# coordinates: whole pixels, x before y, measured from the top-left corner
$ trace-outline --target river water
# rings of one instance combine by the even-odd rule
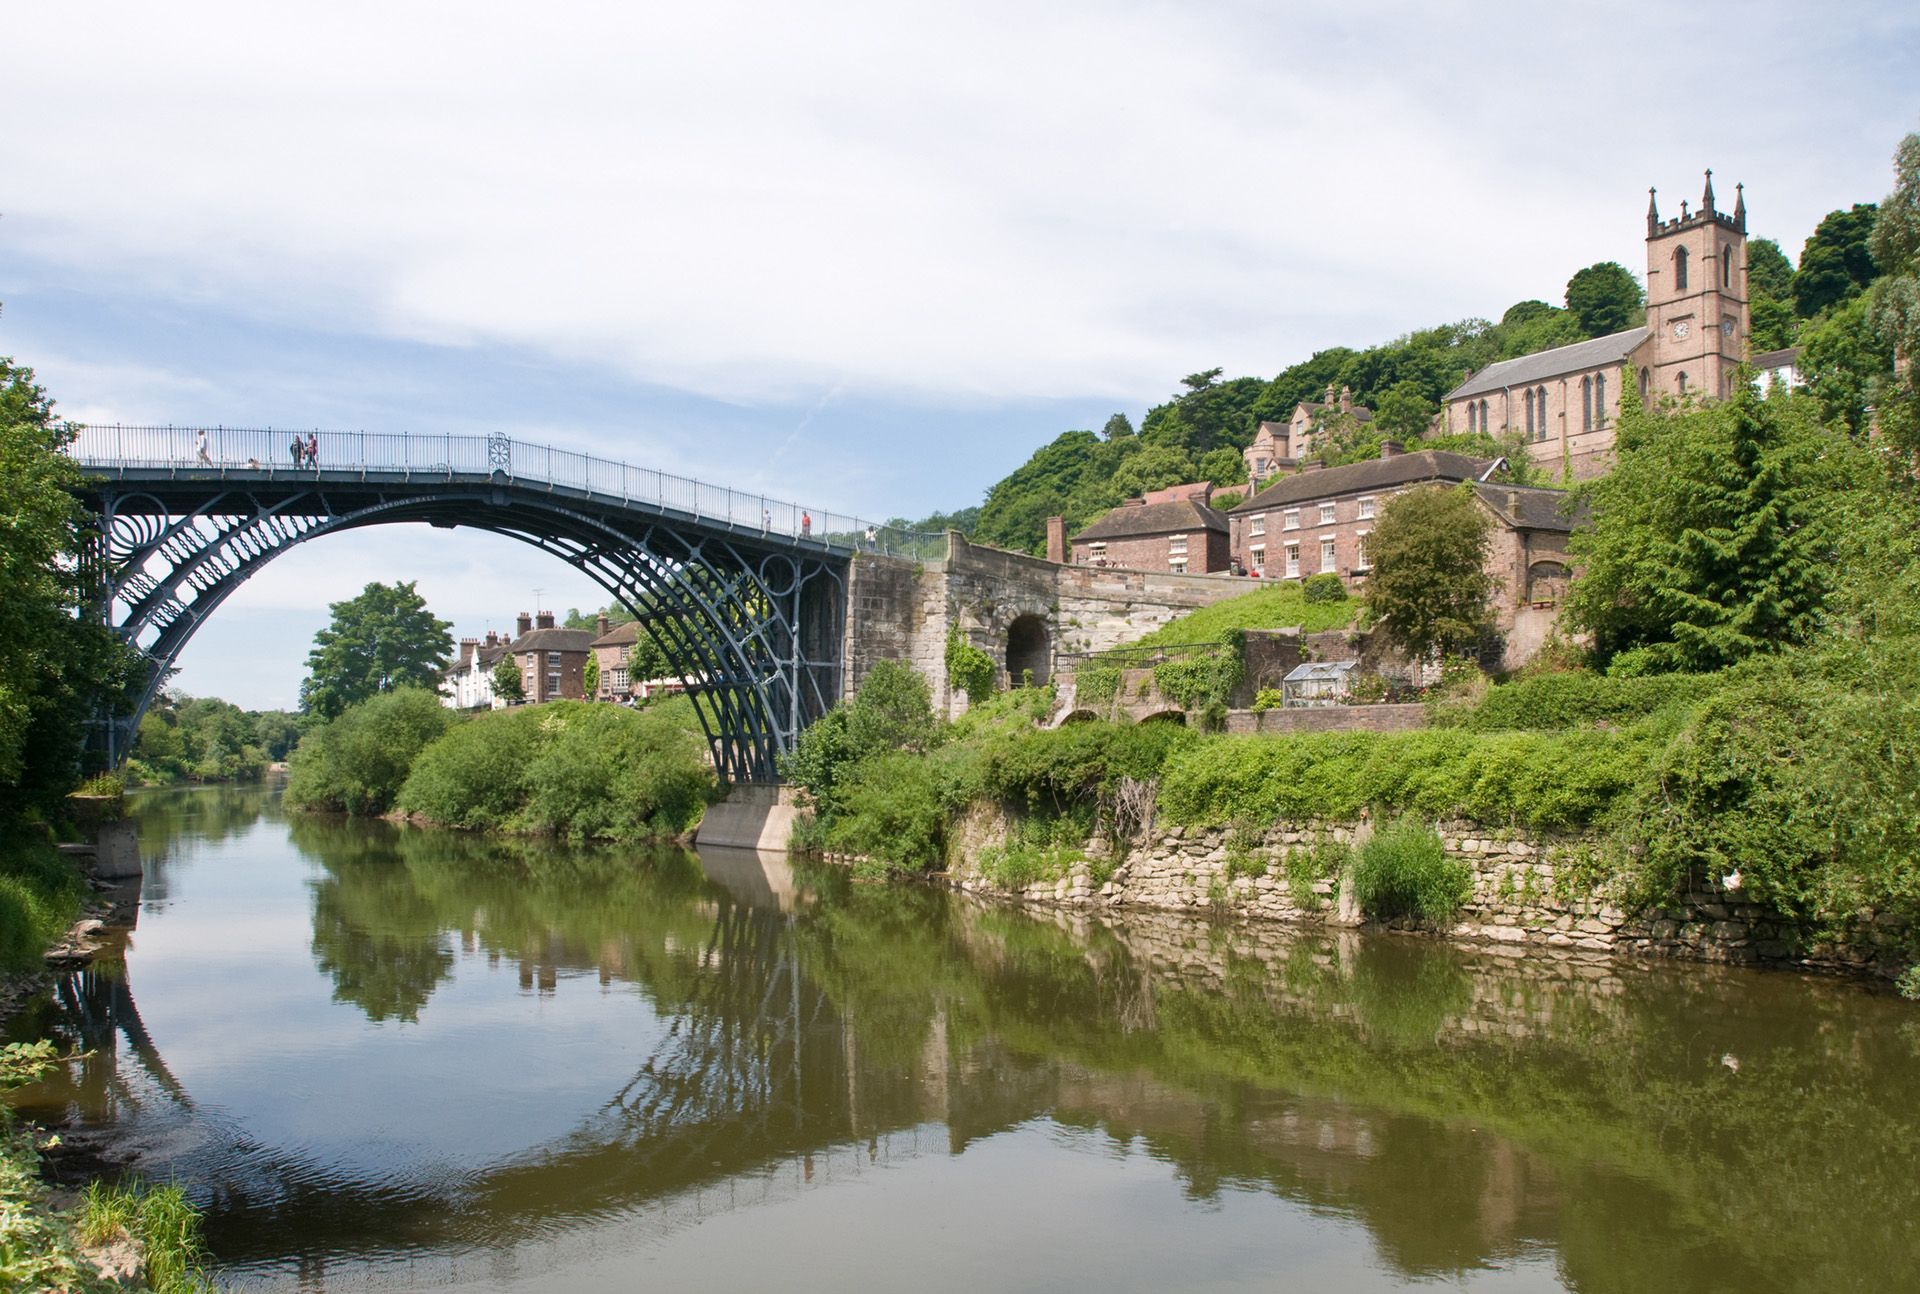
[[[206,1232],[222,1280],[247,1289],[714,1290],[1364,1290],[1431,1284],[1487,1290],[1920,1290],[1920,1008],[1860,987],[1781,974],[1636,964],[1518,963],[1411,938],[1226,926],[1189,918],[1030,915],[916,887],[853,886],[840,871],[749,854],[564,847],[289,815],[268,792],[227,788],[137,796],[147,879],[124,954],[71,977],[14,1031],[88,1046],[94,1057],[16,1101],[31,1115],[104,1138],[149,1178],[178,1178],[208,1209]]]

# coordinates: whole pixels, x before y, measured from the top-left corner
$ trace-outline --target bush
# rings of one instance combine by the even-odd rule
[[[1078,704],[1099,708],[1105,706],[1117,697],[1123,680],[1123,671],[1119,665],[1098,665],[1087,662],[1078,669],[1075,676],[1075,699]]]
[[[378,815],[391,807],[420,752],[449,728],[455,719],[434,694],[419,688],[401,688],[347,708],[335,718],[307,735],[293,754],[285,799],[293,806],[338,811],[356,815]]]
[[[948,812],[933,762],[906,752],[889,752],[859,764],[843,788],[842,809],[835,814],[827,830],[830,848],[867,856],[891,869],[927,870],[937,867],[943,859]]]
[[[1378,830],[1360,849],[1354,864],[1354,882],[1357,901],[1368,915],[1380,921],[1409,915],[1438,926],[1450,922],[1471,893],[1471,874],[1465,865],[1447,857],[1438,834],[1423,823],[1411,818],[1403,818]]]
[[[1331,572],[1322,572],[1305,578],[1301,585],[1303,601],[1308,604],[1319,605],[1344,602],[1349,597],[1345,583],[1338,574]]]
[[[78,912],[87,887],[81,877],[48,843],[28,837],[0,844],[0,969],[19,971],[42,966],[44,952],[64,933]]]
[[[524,707],[489,712],[456,725],[420,753],[394,804],[401,812],[418,815],[442,826],[473,830],[510,829],[529,798],[528,770],[543,742],[541,709]]]
[[[989,654],[975,646],[962,635],[958,627],[950,627],[945,653],[945,662],[949,686],[965,692],[971,704],[979,704],[992,694],[996,671],[993,659]]]
[[[1670,709],[1683,711],[1729,683],[1726,675],[1669,674],[1636,678],[1621,678],[1587,672],[1564,672],[1539,675],[1493,687],[1474,709],[1452,717],[1466,726],[1481,731],[1516,729],[1557,730],[1602,723],[1626,724]]]

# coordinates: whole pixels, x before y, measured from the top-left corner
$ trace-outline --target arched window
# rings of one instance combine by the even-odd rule
[[[1604,429],[1606,422],[1606,379],[1604,373],[1594,376],[1594,424],[1597,429]]]
[[[1479,404],[1480,429],[1482,433],[1490,433],[1490,406],[1488,400],[1482,399]]]
[[[1529,439],[1535,438],[1534,394],[1530,388],[1524,394],[1525,431]]]
[[[1648,369],[1644,367],[1640,370],[1638,384],[1640,397],[1643,403],[1647,400],[1650,390],[1650,374]]]
[[[1688,375],[1685,371],[1680,371],[1677,376],[1678,392],[1683,395],[1687,392],[1689,380]]]
[[[1721,259],[1721,275],[1723,288],[1731,288],[1731,247],[1723,249]]]
[[[1538,439],[1545,440],[1548,434],[1547,407],[1547,389],[1543,386],[1536,388],[1535,400],[1538,416]]]
[[[1477,412],[1475,404],[1469,400],[1466,407],[1466,431],[1471,434],[1477,430]]]
[[[1679,247],[1675,249],[1673,260],[1674,268],[1674,292],[1686,291],[1688,287],[1688,254],[1686,248]]]
[[[1581,384],[1582,410],[1582,432],[1591,431],[1593,427],[1592,382],[1591,377],[1583,377]]]

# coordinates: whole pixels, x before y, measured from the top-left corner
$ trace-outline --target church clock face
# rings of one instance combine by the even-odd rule
[[[1722,322],[1721,329],[1725,338],[1730,339],[1734,336],[1736,325],[1734,320],[1727,319]]]
[[[1672,329],[1673,336],[1677,340],[1685,340],[1690,334],[1690,323],[1684,319],[1673,324]]]

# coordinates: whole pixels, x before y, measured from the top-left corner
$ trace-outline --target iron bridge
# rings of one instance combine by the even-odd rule
[[[292,432],[267,429],[101,426],[83,429],[70,450],[86,476],[85,501],[95,515],[95,612],[140,654],[146,673],[130,712],[102,722],[104,754],[116,766],[188,641],[227,596],[275,557],[298,544],[344,530],[406,522],[481,529],[520,540],[578,567],[634,615],[690,689],[720,777],[731,783],[777,781],[777,757],[840,696],[850,562],[861,549],[925,557],[946,540],[588,455],[496,437],[317,432],[315,463],[293,462]]]

